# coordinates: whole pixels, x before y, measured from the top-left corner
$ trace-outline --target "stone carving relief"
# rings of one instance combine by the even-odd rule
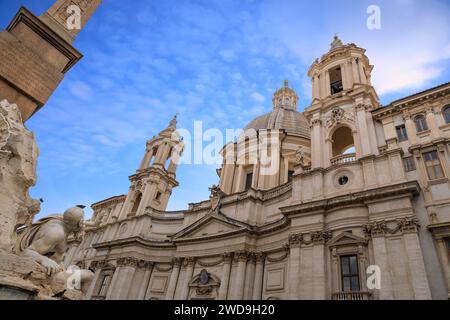
[[[331,114],[326,118],[325,125],[328,128],[330,128],[336,124],[343,123],[353,123],[354,121],[354,116],[350,113],[339,107],[336,107],[331,110]]]
[[[375,221],[365,225],[364,227],[364,231],[367,237],[382,236],[392,234],[410,232],[417,232],[420,227],[418,219],[413,217],[406,217],[390,221],[383,220],[379,221]]]
[[[216,276],[210,273],[206,269],[202,269],[200,273],[193,277],[193,279],[189,282],[189,286],[191,290],[191,297],[204,298],[213,298],[218,295],[218,290],[220,286],[220,279]]]
[[[33,133],[27,130],[22,123],[21,114],[17,105],[9,103],[6,99],[0,102],[0,243],[2,247],[11,250],[15,237],[15,228],[20,225],[29,225],[33,219],[34,215],[40,211],[40,202],[30,197],[28,191],[30,187],[35,185],[37,177],[36,172],[36,165],[38,154],[38,149]]]
[[[331,239],[332,235],[331,231],[327,230],[321,230],[323,231],[318,231],[306,233],[291,234],[289,237],[289,244],[292,245],[309,245],[315,243],[319,244],[323,244],[327,242],[327,241]]]

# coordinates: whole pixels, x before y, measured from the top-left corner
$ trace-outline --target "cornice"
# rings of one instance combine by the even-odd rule
[[[376,188],[364,191],[352,193],[327,199],[319,200],[293,205],[280,208],[281,212],[287,216],[315,211],[325,211],[333,208],[352,204],[361,203],[372,200],[379,199],[389,196],[407,194],[416,195],[420,192],[420,187],[417,181],[410,181],[412,182],[407,182],[388,186]]]

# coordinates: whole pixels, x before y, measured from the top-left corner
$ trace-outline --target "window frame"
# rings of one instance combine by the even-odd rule
[[[253,172],[251,171],[245,173],[244,187],[244,191],[248,191],[252,186],[253,182]],[[249,180],[249,176],[251,176],[250,182]]]
[[[405,124],[403,124],[395,127],[397,136],[397,138],[399,142],[408,141],[409,138],[408,135]],[[401,135],[399,135],[399,132],[401,132]]]
[[[447,105],[443,107],[442,112],[443,117],[446,124],[450,124],[450,105]]]
[[[421,114],[418,115],[414,117],[414,121],[416,129],[417,134],[418,133],[426,131],[430,130],[429,129],[425,116]]]
[[[340,278],[341,291],[344,292],[356,292],[361,291],[361,282],[359,266],[358,254],[344,254],[339,256]],[[349,272],[348,274],[344,274],[343,260],[348,258],[348,264]],[[351,263],[351,259],[349,259],[353,257],[355,258],[355,262],[356,270],[352,270]],[[349,286],[350,284],[349,290],[346,290],[345,285],[345,279],[346,279],[348,278],[350,279]],[[353,287],[352,283],[354,278],[358,279],[357,280],[357,290],[354,290]]]
[[[112,280],[113,274],[108,270],[102,274],[101,282],[99,284],[97,292],[97,297],[102,297],[106,298],[107,293]],[[105,292],[103,292],[103,289],[105,289]]]
[[[406,172],[410,172],[415,171],[417,170],[415,162],[413,156],[407,156],[409,157],[404,157],[403,160],[404,171]],[[407,163],[408,160],[410,160],[411,167],[408,166]]]
[[[429,180],[436,180],[444,178],[445,176],[442,165],[440,160],[439,155],[437,150],[434,150],[422,153],[423,160],[424,164]],[[427,159],[428,155],[430,155],[428,161]],[[432,155],[436,155],[434,159]],[[438,168],[440,170],[435,170]],[[437,174],[440,173],[440,175]]]

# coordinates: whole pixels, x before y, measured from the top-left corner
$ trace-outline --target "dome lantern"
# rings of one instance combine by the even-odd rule
[[[297,107],[298,97],[293,89],[288,86],[288,80],[284,80],[284,86],[275,92],[272,100],[274,109],[278,108],[282,109],[291,110],[297,110]]]

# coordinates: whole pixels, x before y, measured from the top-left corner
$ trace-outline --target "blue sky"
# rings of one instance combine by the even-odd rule
[[[203,128],[240,128],[256,116],[271,110],[272,94],[287,78],[300,97],[299,110],[303,109],[310,103],[311,89],[306,73],[311,63],[328,50],[333,35],[337,32],[345,44],[352,42],[366,49],[374,70],[371,78],[383,104],[415,92],[449,81],[450,35],[450,4],[446,1],[391,0],[387,1],[293,1],[283,0],[269,1],[207,0],[203,1],[167,0],[105,0],[77,38],[75,46],[85,57],[70,71],[44,108],[27,123],[27,127],[36,133],[40,153],[38,165],[38,184],[30,190],[33,197],[45,199],[40,216],[61,211],[76,204],[88,205],[111,196],[126,193],[129,186],[128,176],[134,173],[142,158],[146,141],[166,126],[174,113],[179,113],[179,127],[192,130],[194,120],[203,120]],[[208,187],[217,182],[216,165],[191,165],[180,165],[176,175],[181,184],[172,194],[168,210],[186,209],[188,203],[208,199]],[[36,14],[42,14],[54,0],[0,0],[0,27],[5,28],[20,6],[24,5]],[[372,3],[381,8],[381,30],[370,30],[366,28],[367,8]]]

